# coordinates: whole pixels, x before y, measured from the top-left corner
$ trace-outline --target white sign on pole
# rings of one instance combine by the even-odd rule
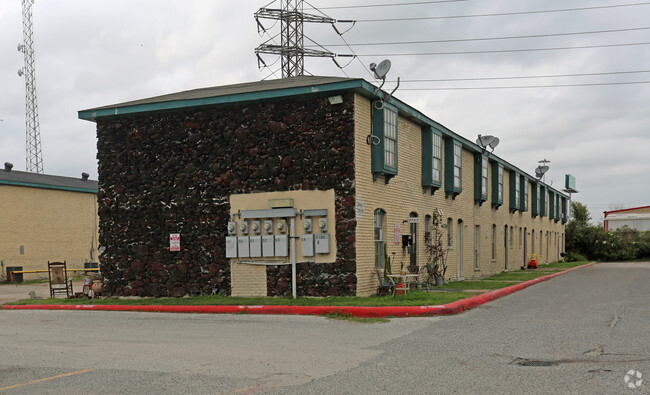
[[[180,251],[180,234],[176,233],[174,234],[170,234],[170,251]]]

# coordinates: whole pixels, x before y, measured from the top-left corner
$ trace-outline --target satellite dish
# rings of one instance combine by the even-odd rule
[[[382,61],[379,65],[374,64],[376,63],[371,63],[369,67],[371,71],[373,71],[376,78],[379,79],[385,79],[386,75],[390,69],[391,68],[391,64],[390,60],[387,59]]]
[[[485,149],[489,146],[492,150],[492,153],[496,147],[499,143],[499,139],[497,137],[489,135],[483,136],[479,134],[476,143],[478,145]]]
[[[538,179],[541,179],[545,173],[549,170],[549,167],[547,166],[541,166],[541,165],[537,167],[535,171],[535,174]]]
[[[24,74],[24,73],[23,69],[19,69],[17,72],[18,76],[23,76]]]

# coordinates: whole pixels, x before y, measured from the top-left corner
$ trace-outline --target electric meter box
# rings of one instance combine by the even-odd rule
[[[314,235],[312,234],[304,234],[300,236],[301,248],[301,252],[303,257],[310,257],[314,256]]]
[[[262,255],[262,236],[250,236],[249,245],[250,253],[250,257],[261,257]]]
[[[330,252],[330,235],[328,234],[316,234],[315,237],[315,252],[318,254],[329,254]]]
[[[249,258],[250,256],[250,251],[249,236],[238,236],[237,242],[238,246],[238,256],[241,258]]]
[[[265,236],[261,236],[262,244],[262,256],[265,257],[274,257],[275,255],[275,250],[274,246],[275,242],[275,237],[272,235],[263,235]]]
[[[274,236],[275,248],[275,255],[273,256],[280,257],[287,257],[288,255],[288,237],[285,233],[284,235],[276,235]]]
[[[226,258],[236,258],[238,257],[237,252],[238,247],[237,238],[236,236],[226,236]]]

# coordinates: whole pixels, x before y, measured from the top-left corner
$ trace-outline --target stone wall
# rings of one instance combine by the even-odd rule
[[[353,95],[347,94],[343,104],[330,105],[326,97],[317,97],[132,116],[99,121],[97,127],[98,136],[100,244],[106,248],[100,259],[105,291],[111,295],[178,296],[189,294],[231,293],[229,260],[225,258],[225,232],[228,219],[230,194],[298,190],[335,190],[336,216],[337,260],[331,263],[299,265],[298,294],[314,296],[337,295],[355,295],[356,286],[355,241],[354,132]],[[267,271],[268,295],[291,295],[291,272],[282,266],[268,266]],[[169,252],[169,233],[181,233],[181,252]]]

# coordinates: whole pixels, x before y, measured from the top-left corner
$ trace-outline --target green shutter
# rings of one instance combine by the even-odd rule
[[[444,138],[444,175],[445,192],[447,197],[452,196],[453,199],[454,197],[462,192],[462,188],[454,188],[454,148],[456,145],[461,146],[462,150],[462,144],[450,138]]]
[[[510,171],[510,178],[509,176],[510,182],[509,181],[510,187],[510,211],[514,212],[515,211],[519,209],[519,203],[516,199],[516,188],[517,176],[516,178],[517,173],[514,171]]]

